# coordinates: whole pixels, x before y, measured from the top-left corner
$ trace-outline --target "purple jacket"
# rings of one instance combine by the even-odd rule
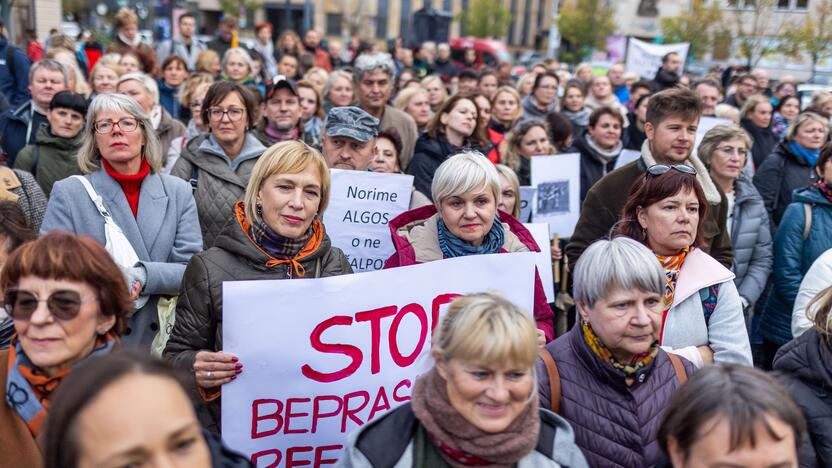
[[[576,441],[591,467],[614,467],[641,468],[653,466],[661,459],[661,450],[657,442],[658,429],[666,406],[680,384],[672,364],[664,350],[660,349],[656,359],[638,372],[637,382],[628,388],[622,375],[595,355],[583,339],[580,326],[576,325],[567,333],[546,346],[556,362],[561,382],[561,397],[559,414],[571,424],[575,432]],[[545,365],[538,358],[537,369],[540,403],[541,408],[551,408],[549,380]],[[686,372],[689,376],[696,370],[692,363],[682,358]]]

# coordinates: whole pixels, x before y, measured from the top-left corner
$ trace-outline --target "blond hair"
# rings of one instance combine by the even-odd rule
[[[423,93],[427,95],[427,91],[421,87],[413,87],[411,88],[406,88],[400,91],[397,95],[393,103],[394,107],[405,112],[411,101],[418,93]]]
[[[521,115],[522,114],[521,97],[517,90],[509,86],[504,85],[498,88],[491,100],[492,113],[493,113],[493,109],[498,98],[502,94],[508,94],[512,96],[515,100],[517,104],[517,107],[514,114],[512,118],[511,125],[514,125]]]
[[[514,205],[511,210],[511,215],[519,219],[521,208],[521,200],[519,179],[514,170],[503,164],[496,164],[495,167],[499,175],[504,176],[512,186],[512,187],[515,192],[515,198]]]
[[[330,179],[329,170],[323,157],[320,152],[299,140],[291,140],[272,145],[259,157],[252,171],[244,196],[244,209],[247,219],[253,222],[262,220],[256,209],[258,193],[267,179],[274,174],[296,174],[304,171],[311,166],[315,167],[320,177],[321,194],[317,214],[321,218],[329,202]]]
[[[446,362],[452,359],[482,363],[499,364],[505,363],[524,368],[533,368],[537,355],[537,332],[535,323],[530,315],[500,295],[486,292],[466,295],[455,299],[450,305],[447,312],[436,329],[432,342],[432,354],[436,360]]]

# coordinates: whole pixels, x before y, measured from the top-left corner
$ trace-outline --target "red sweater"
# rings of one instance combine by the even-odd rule
[[[107,173],[109,175],[118,182],[122,189],[133,214],[135,219],[137,215],[141,185],[144,179],[150,172],[150,167],[146,160],[142,159],[139,171],[135,174],[122,174],[116,171],[106,160],[102,159],[102,165]]]

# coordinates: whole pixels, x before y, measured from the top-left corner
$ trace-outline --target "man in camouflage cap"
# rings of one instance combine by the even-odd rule
[[[367,171],[374,155],[375,138],[378,132],[379,120],[358,107],[349,106],[332,108],[326,117],[322,139],[323,155],[329,167],[333,168],[350,170]]]

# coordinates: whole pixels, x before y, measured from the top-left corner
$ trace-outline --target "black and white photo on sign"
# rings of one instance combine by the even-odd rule
[[[550,239],[553,232],[557,232],[561,237],[566,238],[572,235],[579,216],[580,204],[579,196],[580,182],[580,153],[568,153],[549,156],[536,156],[531,159],[531,178],[532,184],[536,189],[534,200],[532,204],[532,223],[548,223],[550,227]]]

